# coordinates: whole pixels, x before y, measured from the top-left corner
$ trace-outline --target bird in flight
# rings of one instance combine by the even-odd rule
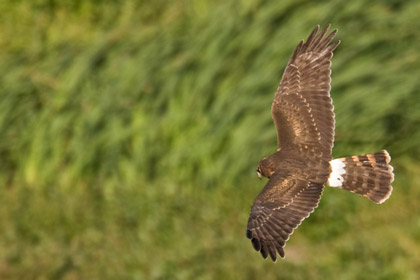
[[[286,67],[272,104],[272,116],[277,132],[277,151],[260,162],[256,171],[260,179],[263,175],[269,179],[266,185],[255,199],[251,209],[247,227],[246,236],[250,239],[255,250],[260,252],[264,258],[270,257],[275,262],[278,256],[284,258],[284,246],[292,233],[314,210],[318,205],[324,186],[337,187],[362,195],[379,204],[388,199],[391,194],[394,176],[388,152],[384,150],[375,153],[356,156],[332,159],[332,150],[334,139],[334,128],[335,124],[332,101],[330,95],[330,69],[333,52],[341,41],[331,43],[338,30],[333,31],[327,35],[330,25],[320,31],[318,26],[314,29],[305,42],[301,41],[297,46]]]

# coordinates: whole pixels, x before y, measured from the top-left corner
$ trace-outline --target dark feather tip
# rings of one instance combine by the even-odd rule
[[[260,251],[261,249],[261,245],[258,239],[252,238],[254,239],[251,239],[253,247],[256,251]]]
[[[277,258],[277,256],[275,246],[271,245],[268,245],[268,249],[269,255],[270,257],[273,262],[276,262]]]
[[[263,258],[266,259],[267,259],[268,255],[267,248],[263,246],[264,247],[262,247],[260,252]]]
[[[249,239],[253,238],[252,237],[252,232],[251,231],[247,229],[246,233],[246,237]]]
[[[285,257],[284,249],[282,248],[277,250],[279,251],[278,252],[282,259],[283,258]]]

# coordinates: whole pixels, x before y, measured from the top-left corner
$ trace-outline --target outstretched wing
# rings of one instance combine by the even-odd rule
[[[331,154],[334,138],[334,117],[332,101],[330,97],[330,65],[334,50],[339,45],[340,41],[330,44],[338,30],[335,30],[326,36],[329,26],[318,33],[319,26],[315,28],[304,44],[301,40],[288,63],[277,91],[272,106],[272,116],[277,130],[278,148],[296,148],[309,157],[327,160],[331,160]]]
[[[282,177],[278,175],[274,175],[268,182],[260,194],[256,198],[252,207],[248,223],[246,235],[252,242],[254,249],[260,252],[265,259],[269,255],[274,262],[277,258],[277,252],[283,259],[284,255],[283,248],[289,237],[300,224],[306,218],[312,213],[317,206],[323,190],[323,184],[314,183],[306,180],[300,179],[296,176]]]

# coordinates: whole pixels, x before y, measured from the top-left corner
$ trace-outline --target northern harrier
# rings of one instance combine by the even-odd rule
[[[330,95],[330,68],[333,52],[341,41],[331,43],[338,30],[326,35],[330,26],[319,31],[319,26],[314,29],[305,42],[301,41],[288,62],[273,101],[271,111],[277,133],[277,152],[263,159],[258,165],[257,172],[259,177],[263,176],[270,179],[254,201],[247,226],[246,236],[250,239],[255,250],[260,252],[265,259],[269,255],[274,262],[278,254],[284,259],[284,246],[289,237],[302,221],[310,215],[318,205],[325,184],[331,187],[338,187],[362,195],[379,204],[388,199],[392,191],[392,183],[394,176],[388,152],[384,150],[376,153],[342,158],[332,160],[332,150],[334,139],[334,117],[332,101]]]

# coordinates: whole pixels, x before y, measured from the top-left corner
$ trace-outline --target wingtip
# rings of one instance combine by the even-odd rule
[[[339,40],[335,42],[328,47],[328,51],[331,52],[332,52],[341,44],[341,40]]]
[[[334,36],[333,37],[338,33],[338,29],[333,29],[335,30],[331,31],[330,35]]]
[[[325,33],[323,34],[327,33],[331,26],[331,24],[327,24],[322,31],[322,33]]]
[[[252,239],[252,233],[248,228],[246,232],[246,236],[248,239]]]
[[[284,259],[285,258],[285,254],[283,246],[280,251],[279,249],[278,252],[281,258]]]
[[[306,43],[307,45],[309,41],[310,42],[316,35],[319,32],[320,26],[321,25],[317,25],[313,30],[308,37],[306,41]]]
[[[324,29],[328,31],[331,27],[332,25],[330,22],[329,25],[328,23]],[[339,31],[338,28],[335,28],[335,29],[330,32],[333,33],[335,34]]]
[[[258,239],[254,238],[251,239],[251,240],[253,247],[256,251],[260,251],[262,249],[261,246],[262,248],[261,244]]]
[[[266,259],[267,259],[268,255],[268,249],[266,248],[266,244],[263,242],[261,245],[261,247],[260,252],[263,258]]]

